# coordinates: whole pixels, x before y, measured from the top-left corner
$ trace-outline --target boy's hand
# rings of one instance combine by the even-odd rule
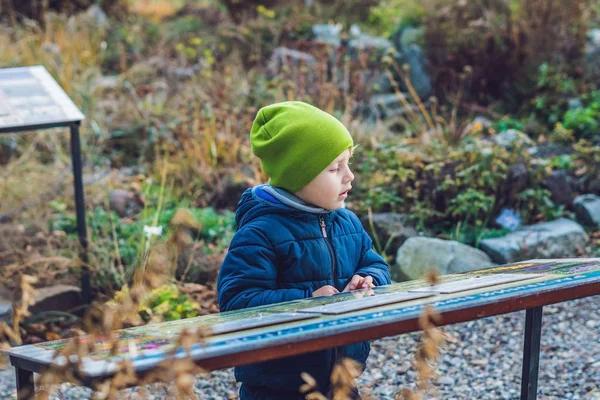
[[[360,289],[369,289],[375,287],[373,283],[373,278],[370,276],[363,277],[359,275],[354,275],[351,280],[346,286],[343,291],[344,292]]]
[[[312,297],[315,297],[328,296],[339,293],[339,291],[334,287],[330,285],[326,285],[314,291],[313,290]]]

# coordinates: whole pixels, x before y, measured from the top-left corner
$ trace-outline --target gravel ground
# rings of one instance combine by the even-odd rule
[[[438,393],[430,398],[444,399],[518,399],[520,394],[521,359],[523,348],[524,311],[510,314],[459,324],[443,328],[453,339],[443,349],[438,369],[439,376],[435,385]],[[538,398],[550,400],[577,399],[600,400],[600,310],[598,303],[600,296],[544,307]],[[408,334],[374,341],[366,372],[358,379],[363,396],[378,399],[392,399],[395,392],[401,387],[413,387],[416,377],[412,364],[419,334]],[[220,400],[237,398],[237,389],[232,370],[227,369],[196,378],[196,390],[200,399]],[[0,399],[16,399],[14,371],[8,370],[0,372]],[[93,397],[88,389],[65,385],[53,399],[85,399]],[[169,399],[174,398],[168,391],[168,385],[157,384],[150,389],[153,399]],[[136,388],[124,391],[124,398],[138,399]]]

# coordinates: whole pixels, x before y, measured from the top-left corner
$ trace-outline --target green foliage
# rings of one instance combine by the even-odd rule
[[[183,319],[193,317],[198,315],[199,305],[186,295],[181,293],[175,285],[166,285],[154,290],[150,295],[147,300],[141,304],[140,315],[145,321],[149,321],[154,316],[158,316],[167,321]]]
[[[102,68],[108,71],[119,71],[123,72],[123,68],[129,67],[135,61],[146,53],[150,53],[155,46],[159,43],[161,32],[159,25],[148,20],[131,15],[127,19],[128,24],[118,24],[112,29],[107,32],[105,42],[102,47],[106,50],[101,53],[102,57],[101,62]]]
[[[393,211],[404,213],[417,224],[418,229],[424,230],[433,227],[443,233],[450,231],[457,240],[476,245],[490,231],[489,223],[503,205],[518,208],[527,222],[546,218],[553,219],[564,211],[552,203],[548,190],[527,188],[520,193],[509,193],[505,188],[509,168],[519,162],[525,165],[529,175],[527,181],[537,183],[549,172],[548,163],[533,159],[526,150],[526,140],[515,140],[508,149],[476,136],[469,136],[453,147],[440,146],[436,143],[412,147],[391,141],[377,144],[375,148],[362,152],[357,152],[357,174],[360,179],[357,189],[359,201],[355,205],[358,211],[363,213],[370,207],[374,212]],[[560,157],[549,164],[553,167],[565,166],[573,161],[568,157]]]
[[[482,0],[474,0],[466,2],[459,2],[448,0],[426,1],[425,36],[436,93],[441,97],[448,92],[458,92],[460,84],[460,74],[467,65],[473,70],[469,80],[470,84],[466,93],[466,98],[473,98],[483,101],[488,101],[492,98],[505,98],[507,85],[512,85],[524,76],[523,56],[526,44],[518,34],[512,11],[505,0],[486,1]]]
[[[440,236],[447,237],[451,240],[455,240],[467,245],[475,247],[479,247],[481,240],[491,238],[502,237],[511,231],[504,228],[497,229],[484,226],[475,226],[464,224],[461,221],[450,231],[441,230]]]
[[[550,160],[549,165],[553,170],[571,170],[573,167],[573,161],[571,155],[567,154],[562,154],[554,157]]]
[[[488,103],[494,99],[502,99],[508,109],[519,108],[522,101],[530,96],[528,88],[535,83],[535,76],[530,75],[543,63],[550,63],[561,70],[575,73],[582,63],[585,34],[590,13],[584,11],[592,1],[586,0],[473,0],[462,2],[447,0],[435,0],[426,2],[425,18],[426,40],[433,79],[438,98],[446,92],[457,92],[459,85],[458,76],[465,66],[470,65],[473,71],[465,97]],[[537,104],[542,112],[544,101]],[[549,114],[554,114],[554,110],[549,110]]]
[[[572,147],[575,151],[572,158],[575,167],[581,170],[582,174],[591,179],[596,179],[600,174],[600,146],[594,144],[585,139],[581,139]]]
[[[517,119],[509,117],[504,117],[499,120],[493,123],[494,129],[499,132],[503,132],[510,129],[514,129],[522,131],[524,126],[523,122]]]
[[[106,293],[126,283],[132,276],[134,270],[142,263],[148,249],[155,240],[147,240],[144,230],[144,226],[160,226],[163,233],[158,240],[165,241],[172,232],[172,227],[168,224],[178,208],[187,208],[197,221],[199,228],[194,239],[200,241],[203,253],[208,255],[221,253],[228,247],[235,231],[235,215],[230,210],[220,213],[212,208],[190,208],[189,200],[185,199],[180,201],[170,196],[164,196],[159,209],[160,187],[150,184],[143,189],[147,204],[138,217],[126,222],[122,221],[116,213],[99,206],[87,212],[87,223],[90,240],[90,263],[95,269],[96,275],[95,286]],[[76,219],[63,201],[54,201],[49,204],[53,210],[53,215],[49,222],[50,231],[64,231],[74,242],[77,237]],[[123,268],[124,275],[114,267]]]
[[[564,114],[568,109],[568,99],[577,95],[576,83],[574,79],[565,73],[547,63],[544,63],[539,66],[537,76],[535,95],[531,101],[535,117],[546,124],[552,126],[561,120]]]
[[[495,201],[494,197],[486,194],[479,190],[468,188],[465,192],[461,193],[455,198],[451,200],[448,209],[448,211],[452,216],[457,217],[464,221],[465,224],[470,223],[474,223],[475,226],[483,226],[487,221],[493,208]]]
[[[155,319],[162,321],[170,321],[183,319],[197,316],[200,306],[187,295],[180,292],[176,285],[172,284],[166,284],[155,289],[151,292],[142,300],[138,306],[138,312],[141,318],[146,322]],[[126,287],[114,295],[113,302],[118,304],[122,301],[128,290]]]
[[[372,7],[367,19],[370,29],[375,33],[387,37],[391,36],[396,30],[409,26],[417,26],[421,25],[425,14],[425,8],[421,1],[413,0],[384,0],[379,2],[376,6]]]
[[[590,94],[583,97],[584,105],[586,106],[569,110],[564,114],[563,119],[564,128],[573,131],[575,137],[582,138],[592,138],[596,136],[600,128],[600,90],[596,90]]]
[[[529,188],[520,193],[519,195],[521,218],[524,223],[533,223],[542,220],[553,220],[562,216],[564,210],[564,206],[555,204],[551,199],[551,191],[537,187],[535,188]]]

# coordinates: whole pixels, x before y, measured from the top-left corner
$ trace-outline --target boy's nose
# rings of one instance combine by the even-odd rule
[[[355,177],[351,170],[349,168],[345,177],[345,183],[347,183],[353,181]]]

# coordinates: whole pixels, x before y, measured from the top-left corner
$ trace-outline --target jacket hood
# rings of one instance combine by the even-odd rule
[[[322,215],[328,220],[335,211],[328,210],[308,204],[286,190],[266,184],[263,184],[247,189],[240,198],[236,212],[236,221],[237,229],[264,214],[275,214],[292,215],[296,218],[303,219],[308,219],[313,218],[317,215]]]

